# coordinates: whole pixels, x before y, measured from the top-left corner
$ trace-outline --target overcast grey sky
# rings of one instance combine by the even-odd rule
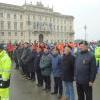
[[[74,24],[75,28],[75,38],[78,39],[84,39],[85,33],[84,26],[86,23],[87,27],[87,39],[90,40],[100,40],[100,10],[99,12],[100,8],[100,0],[26,0],[27,2],[28,3],[33,2],[31,3],[36,4],[37,1],[41,1],[45,6],[48,6],[48,4],[51,8],[53,4],[54,8],[54,10],[63,14],[69,15],[73,15],[75,18]],[[20,5],[23,5],[25,2],[25,0],[0,0],[0,2],[5,3]]]

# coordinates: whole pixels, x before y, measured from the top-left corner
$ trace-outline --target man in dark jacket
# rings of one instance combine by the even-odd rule
[[[27,41],[25,44],[24,42],[24,47],[23,52],[21,58],[22,65],[22,69],[27,78],[31,77],[30,76],[29,72],[28,71],[28,65],[27,65],[29,54],[30,56],[31,51],[28,46],[28,45]]]
[[[88,51],[88,43],[86,41],[82,41],[80,44],[80,48],[81,52],[79,54],[76,59],[75,66],[75,74],[77,87],[78,99],[79,100],[92,100],[92,87],[96,77],[97,68],[96,67],[96,63],[95,56]]]
[[[36,54],[36,52],[34,50],[33,52],[32,45],[29,45],[28,49],[27,47],[28,51],[27,52],[28,54],[24,60],[25,63],[27,68],[28,78],[29,79],[35,81],[35,76],[34,63],[35,58]]]
[[[42,56],[43,53],[41,48],[39,47],[37,47],[37,48],[36,52],[37,50],[36,56],[34,62],[34,67],[37,77],[38,82],[37,86],[40,87],[44,86],[43,85],[43,77],[41,71],[40,64],[40,60]]]
[[[22,44],[20,43],[18,48],[16,56],[17,56],[18,63],[19,67],[21,67],[22,70],[22,64],[21,57],[23,53],[24,48],[24,44]]]
[[[13,53],[13,58],[15,62],[16,66],[15,69],[19,69],[19,65],[17,57],[18,53],[18,44],[17,46],[16,44],[15,49]]]
[[[64,52],[64,54],[62,58],[61,66],[63,70],[62,78],[64,82],[64,87],[66,88],[66,92],[64,93],[66,98],[68,98],[68,100],[75,100],[74,87],[73,88],[74,74],[74,65],[75,59],[73,55],[71,53],[72,48],[70,46],[66,46],[68,47],[65,47]]]

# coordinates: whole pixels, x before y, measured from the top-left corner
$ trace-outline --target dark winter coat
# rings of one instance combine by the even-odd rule
[[[40,63],[41,72],[43,76],[50,76],[51,74],[51,59],[50,54],[43,54],[41,58]]]
[[[28,56],[27,56],[25,61],[29,72],[34,72],[35,71],[34,68],[34,62],[36,54],[36,52],[31,50],[30,51],[30,52]]]
[[[87,84],[90,82],[88,81],[94,82],[94,81],[96,77],[97,68],[96,67],[96,63],[95,56],[89,52],[87,50],[86,52],[82,52],[77,56],[75,64],[75,72],[76,82],[80,83],[81,84]]]
[[[21,58],[22,63],[25,64],[27,63],[27,59],[31,52],[31,49],[27,47],[28,48],[24,48]]]
[[[35,71],[41,70],[40,67],[40,60],[42,56],[43,53],[41,51],[40,53],[36,53],[36,56],[34,61],[34,65]]]
[[[75,60],[74,56],[70,54],[68,55],[63,55],[61,63],[62,71],[63,69],[62,73],[62,77],[63,81],[69,82],[73,82],[74,78],[74,67],[75,63],[74,65]]]

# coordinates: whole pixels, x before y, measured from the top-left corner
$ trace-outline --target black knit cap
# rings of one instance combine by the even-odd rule
[[[87,46],[88,46],[88,42],[86,41],[82,41],[78,44],[80,45],[83,44]]]
[[[3,44],[0,44],[0,49],[3,50],[4,48]]]

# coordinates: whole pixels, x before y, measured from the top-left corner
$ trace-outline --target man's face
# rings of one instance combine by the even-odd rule
[[[37,48],[37,53],[41,52],[41,48]]]
[[[68,55],[69,53],[70,55],[71,49],[68,47],[67,47],[64,49],[64,53]]]
[[[53,48],[53,52],[52,50],[53,54],[59,54],[58,50],[54,49]]]
[[[27,43],[25,43],[24,46],[25,48],[28,47]]]
[[[47,53],[48,51],[49,50],[45,48],[44,51],[44,53]]]
[[[81,51],[85,51],[88,50],[88,46],[84,45],[85,44],[80,44],[79,48],[80,48]]]

